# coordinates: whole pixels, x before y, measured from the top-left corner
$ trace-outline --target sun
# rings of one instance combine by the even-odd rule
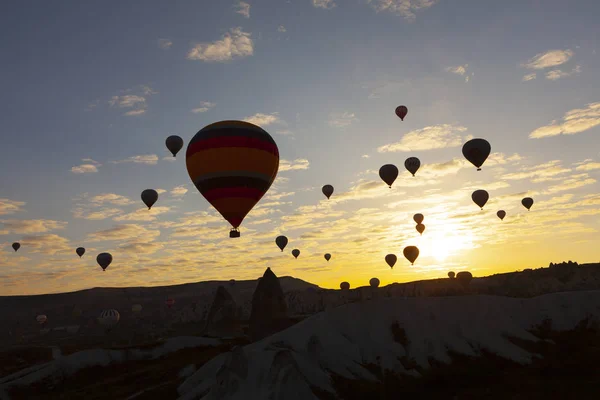
[[[431,228],[428,226],[422,236],[417,238],[417,246],[420,250],[421,256],[430,256],[434,258],[439,262],[444,262],[450,257],[458,254],[466,250],[474,248],[472,235],[458,224],[447,221],[443,221],[440,219],[431,223]]]

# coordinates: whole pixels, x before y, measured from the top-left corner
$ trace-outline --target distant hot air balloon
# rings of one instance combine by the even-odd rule
[[[153,204],[154,205],[158,199],[158,193],[153,189],[145,189],[141,194],[141,198],[144,203],[148,208],[150,210]]]
[[[381,167],[379,171],[379,175],[382,180],[391,188],[393,183],[396,179],[399,173],[398,169],[395,165],[391,164],[386,164]]]
[[[528,197],[524,198],[523,198],[521,202],[523,206],[529,210],[532,206],[534,202],[532,198]]]
[[[347,282],[341,282],[340,285],[340,289],[343,290],[349,290],[350,288],[350,284]]]
[[[392,269],[397,261],[397,256],[393,254],[389,254],[385,256],[385,260],[386,262],[390,267]]]
[[[380,282],[378,278],[375,277],[370,279],[369,283],[372,288],[377,288],[379,286]]]
[[[483,190],[477,190],[472,193],[472,198],[473,202],[479,206],[483,210],[484,205],[486,204],[489,198],[489,195],[487,191]]]
[[[98,318],[98,321],[101,325],[107,327],[109,330],[113,327],[118,323],[120,319],[120,315],[118,311],[113,309],[109,309],[111,310],[103,310]]]
[[[138,304],[134,304],[132,307],[132,312],[136,314],[140,313],[142,310],[142,305]]]
[[[102,268],[104,272],[106,269],[111,263],[113,259],[111,254],[109,253],[100,253],[97,257],[97,262]]]
[[[186,155],[186,163],[189,176],[198,190],[209,202],[232,226],[230,237],[240,237],[239,227],[246,216],[267,192],[275,179],[279,168],[279,150],[273,138],[263,128],[247,122],[227,120],[214,123],[205,127],[196,134],[188,144]]]
[[[12,244],[12,248],[13,248],[15,252],[17,252],[21,246],[20,244],[21,243],[15,242],[13,243]]]
[[[36,316],[36,321],[39,323],[37,324],[44,325],[47,321],[47,316],[43,314]]]
[[[470,272],[466,271],[462,271],[457,274],[456,273],[456,278],[461,285],[465,288],[467,287],[473,278],[472,274]]]
[[[414,220],[416,224],[421,224],[423,222],[424,218],[423,214],[419,213],[418,213],[413,216],[413,220]]]
[[[230,286],[232,287],[234,286],[236,282],[235,279],[231,279],[229,282]]]
[[[85,248],[81,247],[78,247],[76,250],[76,254],[81,258],[84,254],[85,252]]]
[[[506,215],[506,212],[504,210],[500,210],[497,213],[497,215],[502,221]]]
[[[395,114],[403,121],[406,116],[408,112],[407,106],[401,105],[395,109]]]
[[[288,238],[286,236],[280,235],[282,236],[278,236],[275,240],[276,244],[281,250],[283,253],[283,251],[286,246],[288,242]]]
[[[403,253],[405,257],[410,263],[411,261],[411,265],[415,265],[414,264],[419,255],[419,249],[415,246],[408,246],[404,248]]]
[[[300,254],[300,250],[298,249],[293,249],[292,251],[292,255],[297,259]]]
[[[416,229],[422,236],[422,232],[423,233],[425,229],[425,225],[423,224],[418,224],[416,225]]]
[[[405,167],[413,176],[413,178],[420,167],[420,160],[416,157],[410,157],[405,160]]]
[[[463,145],[462,152],[464,157],[475,166],[476,166],[478,171],[480,171],[481,167],[488,157],[491,151],[491,147],[488,141],[484,139],[479,138],[475,138],[468,141]]]
[[[172,135],[166,138],[166,146],[171,153],[172,153],[173,157],[175,157],[177,153],[181,150],[184,144],[184,142],[182,138],[178,136],[174,135]]]
[[[329,199],[332,194],[333,194],[334,190],[333,186],[328,184],[322,187],[322,193]]]
[[[165,303],[168,307],[169,308],[170,308],[175,304],[175,300],[171,298],[168,298]]]
[[[324,253],[324,257],[328,262],[331,258],[331,254],[327,253],[325,255]]]
[[[448,276],[450,279],[454,279],[455,277],[455,273],[453,271],[449,271],[451,272],[448,272]]]

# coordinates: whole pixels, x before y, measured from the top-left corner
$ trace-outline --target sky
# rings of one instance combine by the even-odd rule
[[[279,0],[55,2],[23,0],[4,3],[0,15],[0,121],[0,295],[55,293],[94,287],[158,286],[210,280],[257,279],[268,266],[279,276],[291,275],[331,289],[348,280],[352,287],[367,285],[370,278],[378,277],[382,284],[445,277],[448,271],[470,270],[475,276],[546,266],[552,261],[597,262],[600,221],[600,99],[599,58],[595,44],[600,34],[599,1],[511,0],[499,2],[472,0]],[[165,138],[175,133],[187,142],[207,124],[228,119],[246,120],[262,127],[276,140],[280,154],[280,169],[272,187],[241,224],[241,238],[229,239],[229,225],[194,188],[185,168],[185,148],[174,159],[165,147]],[[481,172],[462,157],[461,144],[475,136],[487,139],[493,149]],[[391,189],[377,176],[380,166],[389,163],[397,165],[401,173]],[[140,193],[150,187],[161,194],[150,212],[141,202]],[[486,189],[491,197],[482,212],[471,200],[472,191]],[[405,158],[417,156],[423,164],[414,178],[403,167]],[[421,253],[413,267],[401,254],[405,246],[418,245]],[[100,252],[111,252],[113,263],[103,272],[95,260]],[[424,213],[425,233],[420,237],[411,216]],[[290,238],[284,253],[273,242],[280,233]],[[402,123],[393,110],[402,103],[410,110]],[[335,186],[334,195],[328,201],[320,190],[325,183]],[[383,259],[388,252],[399,256],[392,270]],[[519,202],[527,195],[536,201],[529,212]],[[81,260],[74,252],[79,245],[87,249]],[[508,212],[503,222],[495,216],[500,208]],[[295,247],[302,252],[297,260],[290,253]],[[22,246],[17,253],[10,246],[17,240]]]

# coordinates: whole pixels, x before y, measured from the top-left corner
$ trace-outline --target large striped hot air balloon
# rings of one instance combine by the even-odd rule
[[[188,173],[195,186],[206,199],[232,226],[230,237],[240,237],[239,227],[246,216],[267,192],[277,175],[279,164],[279,154],[277,145],[271,136],[263,129],[253,124],[241,121],[229,120],[213,123],[203,128],[189,142],[186,153],[186,162]]]

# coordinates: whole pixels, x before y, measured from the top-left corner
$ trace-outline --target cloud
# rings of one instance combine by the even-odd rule
[[[68,239],[55,234],[47,234],[43,235],[32,235],[23,237],[20,242],[23,247],[27,249],[28,252],[52,255],[62,251],[72,251],[72,246],[70,246]]]
[[[306,159],[297,159],[292,162],[285,160],[281,159],[280,162],[279,168],[279,172],[283,172],[293,170],[305,170],[309,168],[309,161]]]
[[[253,43],[250,33],[243,32],[241,27],[230,29],[230,32],[225,33],[221,39],[211,43],[200,43],[195,45],[187,54],[187,59],[192,60],[198,60],[208,62],[223,62],[232,60],[236,58],[241,58],[253,55]]]
[[[360,86],[364,89],[370,90],[369,91],[368,99],[374,99],[378,98],[382,95],[389,95],[397,92],[401,90],[405,87],[410,85],[410,80],[405,80],[399,81],[395,79],[390,77],[391,78],[381,79],[364,83]]]
[[[573,50],[566,49],[568,50],[550,50],[544,53],[539,53],[525,63],[522,64],[523,67],[530,69],[543,69],[560,65],[564,64],[572,58],[574,54]]]
[[[577,64],[570,72],[566,72],[559,69],[552,70],[547,72],[545,76],[547,78],[546,79],[554,81],[559,79],[577,74],[581,72],[581,67]]]
[[[136,116],[144,114],[147,111],[144,109],[135,109],[137,110],[132,110],[128,111],[123,114],[125,116]]]
[[[568,112],[564,115],[562,124],[554,121],[549,125],[538,128],[530,133],[529,138],[540,138],[561,135],[567,135],[580,133],[600,125],[600,102],[587,104],[586,108],[580,109],[574,109]]]
[[[317,8],[330,9],[331,9],[337,6],[336,5],[334,2],[334,0],[312,0],[312,2],[313,6]]]
[[[172,189],[170,193],[172,196],[179,197],[184,196],[188,191],[188,190],[185,186],[181,185]]]
[[[466,74],[468,66],[468,64],[466,64],[462,65],[453,67],[447,67],[445,70],[452,73],[463,76]]]
[[[273,124],[285,124],[285,122],[279,118],[278,111],[273,113],[269,114],[258,113],[248,117],[244,118],[243,121],[251,123],[255,125],[261,126],[267,126]]]
[[[350,126],[354,122],[358,121],[358,118],[356,118],[354,113],[345,112],[341,113],[331,113],[329,117],[329,121],[328,122],[329,126],[337,128],[342,128]]]
[[[67,222],[51,220],[0,220],[0,224],[2,224],[4,229],[7,229],[9,233],[27,234],[49,232],[47,231],[66,228]]]
[[[398,142],[382,146],[378,148],[378,152],[382,153],[387,152],[403,152],[421,150],[437,149],[462,146],[464,140],[459,133],[465,132],[467,128],[460,126],[455,126],[448,124],[441,124],[443,125],[430,126],[420,129],[411,131],[404,135],[402,139]]]
[[[283,136],[293,136],[293,132],[287,129],[283,129],[285,130],[279,130],[275,131],[275,133]]]
[[[207,112],[207,111],[217,105],[215,103],[204,101],[206,102],[201,102],[200,107],[192,109],[191,112],[194,113],[202,113]]]
[[[89,199],[90,202],[96,205],[101,205],[107,203],[115,205],[119,205],[123,206],[128,205],[136,203],[128,198],[124,196],[112,193],[103,193],[105,194],[96,195]]]
[[[121,224],[108,229],[88,234],[87,239],[92,242],[109,241],[129,241],[134,240],[146,243],[150,242],[160,235],[160,231],[156,230],[148,229],[140,225],[134,224]]]
[[[584,162],[576,164],[578,165],[575,169],[578,171],[589,171],[596,170],[600,169],[600,163],[598,162],[594,162],[591,160],[585,160]]]
[[[590,178],[587,173],[581,173],[583,174],[574,175],[569,178],[564,180],[559,184],[550,187],[544,192],[551,194],[557,193],[563,191],[571,190],[596,183],[596,179]]]
[[[365,154],[360,157],[362,158],[364,158],[367,159],[371,157],[367,154]]]
[[[158,156],[154,154],[149,154],[151,155],[141,155],[128,157],[127,159],[115,161],[111,161],[109,162],[113,164],[128,163],[137,163],[151,165],[156,165],[158,161]]]
[[[110,107],[126,108],[130,108],[132,109],[127,111],[122,115],[129,116],[136,116],[144,114],[147,108],[147,97],[157,93],[149,85],[140,85],[134,89],[128,89],[121,92],[125,94],[111,96],[113,97],[108,101]]]
[[[157,43],[159,48],[165,50],[169,49],[172,45],[172,41],[168,39],[164,38],[160,38],[162,39],[158,39]]]
[[[287,31],[285,27],[283,25],[279,25],[279,27],[277,29],[278,32],[285,33]]]
[[[522,81],[524,82],[536,79],[537,75],[534,71],[533,73],[527,74],[524,77],[523,75]]]
[[[416,17],[415,13],[422,10],[429,8],[436,4],[439,0],[366,0],[374,8],[376,12],[387,11],[399,16],[401,16],[407,20],[411,21],[415,19]]]
[[[0,215],[15,214],[13,213],[19,212],[24,210],[20,207],[25,206],[26,202],[15,201],[5,198],[0,198]]]
[[[102,220],[116,216],[121,214],[124,212],[120,209],[116,208],[106,208],[96,211],[85,210],[80,207],[73,209],[72,212],[75,218],[81,218],[89,220]]]
[[[87,158],[81,160],[85,163],[78,166],[74,166],[71,168],[71,172],[79,174],[92,173],[98,172],[98,167],[102,165],[101,164],[91,159]]]
[[[149,210],[146,208],[142,208],[130,213],[114,217],[113,220],[118,222],[129,221],[152,221],[156,220],[156,216],[170,211],[170,207],[159,206],[155,206]]]
[[[250,4],[246,2],[242,1],[238,1],[238,3],[234,6],[236,7],[236,11],[235,12],[242,15],[246,18],[250,18]]]

